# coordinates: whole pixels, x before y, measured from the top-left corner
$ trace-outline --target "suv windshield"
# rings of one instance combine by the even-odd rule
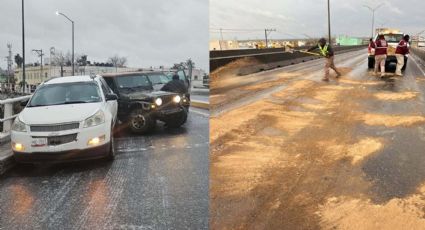
[[[146,75],[132,75],[128,76],[125,76],[115,77],[118,89],[125,89],[139,88],[149,89],[147,90],[153,89],[151,83]]]
[[[161,84],[165,84],[169,82],[172,78],[165,75],[161,73],[155,73],[153,74],[149,74],[148,77],[152,84],[154,85]]]
[[[55,105],[67,104],[80,103],[90,103],[99,102],[102,100],[100,96],[99,88],[97,84],[93,82],[75,82],[73,83],[49,84],[41,86],[35,93],[29,102],[28,107],[44,106]]]

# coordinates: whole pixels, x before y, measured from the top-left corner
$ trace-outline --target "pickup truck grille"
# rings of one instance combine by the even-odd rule
[[[177,104],[173,101],[173,99],[175,95],[169,95],[165,96],[161,96],[161,98],[163,102],[162,106],[160,107],[165,108],[176,107]]]
[[[68,124],[50,125],[31,125],[30,128],[31,132],[54,132],[63,131],[67,130],[78,129],[80,124],[78,123],[68,123]]]

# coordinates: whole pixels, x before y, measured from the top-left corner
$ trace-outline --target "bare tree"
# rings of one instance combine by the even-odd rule
[[[63,76],[64,70],[63,71],[63,66],[70,66],[71,64],[71,56],[69,52],[66,54],[60,51],[57,51],[53,57],[52,60],[52,64],[56,66],[60,66],[61,68],[61,76]]]
[[[125,67],[125,66],[127,62],[127,58],[125,57],[119,57],[118,55],[114,55],[114,56],[109,58],[107,62],[112,64],[116,69],[116,72],[118,67]]]
[[[118,62],[118,66],[121,67],[125,67],[125,66],[127,63],[127,58],[125,57],[120,57]]]

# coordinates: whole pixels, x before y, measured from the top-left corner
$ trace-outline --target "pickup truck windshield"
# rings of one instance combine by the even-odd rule
[[[159,73],[155,74],[149,74],[148,77],[152,84],[154,85],[161,84],[165,84],[172,80],[172,78],[163,74]]]
[[[403,34],[385,34],[384,36],[386,41],[392,43],[396,43],[401,42],[399,41],[403,38]]]
[[[145,75],[131,75],[129,76],[124,76],[116,77],[116,81],[118,89],[128,89],[137,88],[152,89],[152,85],[147,76]]]
[[[27,107],[47,106],[54,105],[68,104],[87,103],[101,102],[102,100],[100,93],[99,88],[97,84],[93,82],[77,82],[73,83],[50,84],[44,85],[39,88],[32,97]]]

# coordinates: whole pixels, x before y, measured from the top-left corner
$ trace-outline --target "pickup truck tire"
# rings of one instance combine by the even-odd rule
[[[129,125],[130,129],[133,133],[142,134],[150,132],[155,126],[155,119],[147,112],[141,108],[136,108],[131,111],[129,121]]]
[[[183,110],[183,111],[177,114],[165,121],[167,127],[172,128],[177,128],[183,125],[187,120],[188,114],[186,110]]]

